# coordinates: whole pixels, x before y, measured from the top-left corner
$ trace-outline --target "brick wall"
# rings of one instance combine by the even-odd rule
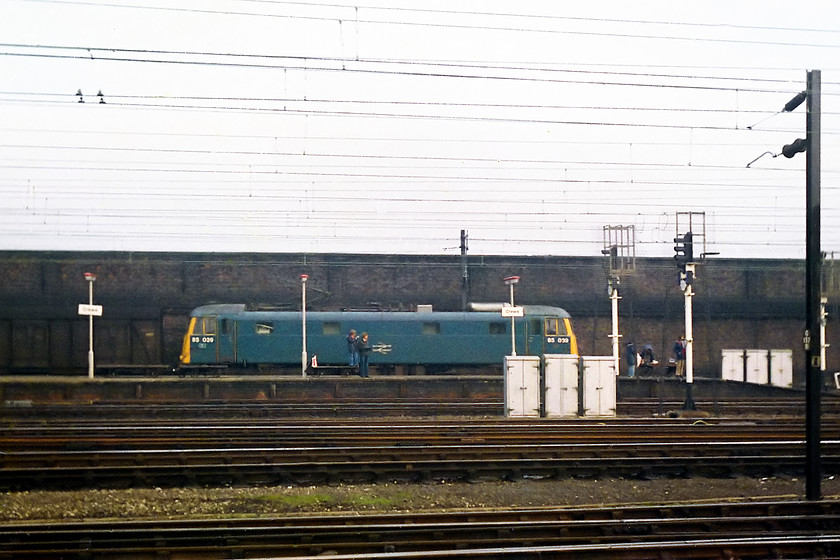
[[[150,324],[160,331],[147,337],[160,346],[156,353],[164,363],[174,363],[180,350],[180,338],[189,309],[209,302],[243,302],[298,309],[300,301],[300,274],[308,274],[307,297],[311,309],[363,308],[375,305],[395,309],[409,309],[418,304],[431,304],[438,310],[459,310],[461,306],[461,256],[143,253],[0,252],[0,367],[8,367],[14,348],[14,335],[29,321],[61,322],[82,323],[76,308],[89,297],[84,272],[96,272],[95,301],[106,309],[96,327],[147,331]],[[804,324],[804,262],[788,260],[738,261],[719,259],[699,266],[693,303],[696,372],[718,373],[721,348],[793,348],[795,369],[804,359],[801,341]],[[470,301],[508,301],[509,292],[502,279],[513,274],[523,278],[516,288],[516,303],[563,306],[573,315],[582,354],[601,355],[611,354],[611,323],[604,257],[511,257],[470,255],[469,259]],[[652,344],[660,357],[667,360],[674,338],[683,332],[684,297],[677,284],[677,269],[671,259],[637,259],[637,270],[621,275],[620,328],[624,342],[632,339],[637,345]],[[840,370],[840,340],[829,349],[828,365]],[[150,353],[122,349],[114,355],[146,355]],[[836,337],[829,326],[829,343]]]

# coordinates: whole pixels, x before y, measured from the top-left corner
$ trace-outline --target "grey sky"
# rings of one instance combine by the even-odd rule
[[[840,193],[838,189],[840,10],[836,2],[609,2],[366,2],[362,4],[223,0],[192,2],[135,1],[87,2],[0,0],[0,131],[0,249],[456,253],[461,229],[469,230],[471,254],[599,255],[603,226],[635,225],[638,256],[672,256],[677,211],[705,212],[707,249],[728,257],[804,257],[804,156],[752,159],[804,135],[805,105],[790,114],[772,115],[805,86],[806,69],[823,70],[822,249],[840,252]]]

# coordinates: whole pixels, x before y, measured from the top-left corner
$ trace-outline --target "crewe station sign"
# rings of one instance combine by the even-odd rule
[[[512,318],[517,317],[524,317],[524,307],[520,306],[503,306],[501,309],[501,317],[508,317]]]
[[[101,305],[79,304],[78,309],[78,314],[88,316],[102,316],[103,308]]]

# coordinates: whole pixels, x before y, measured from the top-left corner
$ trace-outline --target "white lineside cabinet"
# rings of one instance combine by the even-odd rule
[[[746,382],[757,384],[769,384],[780,387],[793,387],[793,370],[792,359],[793,351],[789,349],[774,349],[770,350],[758,349],[745,350],[741,349],[723,349],[722,354],[722,378],[728,380]]]
[[[545,362],[544,376],[545,382],[544,409],[546,417],[578,417],[579,389],[579,356],[570,354],[563,355],[557,354],[548,354],[544,356]]]
[[[504,362],[505,377],[504,382],[504,395],[505,417],[540,417],[540,358],[536,356],[506,356]]]
[[[617,389],[616,384],[616,375],[613,356],[583,356],[583,365],[582,381],[583,389],[583,407],[585,416],[616,416]]]
[[[756,384],[768,384],[768,355],[767,350],[753,349],[748,349],[745,351],[746,361],[746,377],[745,381]]]
[[[793,351],[790,349],[770,349],[770,383],[775,386],[782,387],[793,387]]]
[[[744,381],[743,358],[743,350],[739,349],[722,349],[722,379],[733,381]]]

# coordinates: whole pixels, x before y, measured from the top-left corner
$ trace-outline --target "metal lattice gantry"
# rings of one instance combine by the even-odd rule
[[[711,254],[706,251],[706,219],[705,212],[677,212],[675,221],[676,227],[676,237],[691,232],[691,241],[694,247],[694,255],[693,262],[701,262],[705,260],[706,255]]]
[[[609,256],[609,270],[611,275],[615,276],[626,273],[631,273],[635,271],[635,227],[631,225],[626,226],[619,225],[615,226],[603,226],[603,245],[602,254]]]

